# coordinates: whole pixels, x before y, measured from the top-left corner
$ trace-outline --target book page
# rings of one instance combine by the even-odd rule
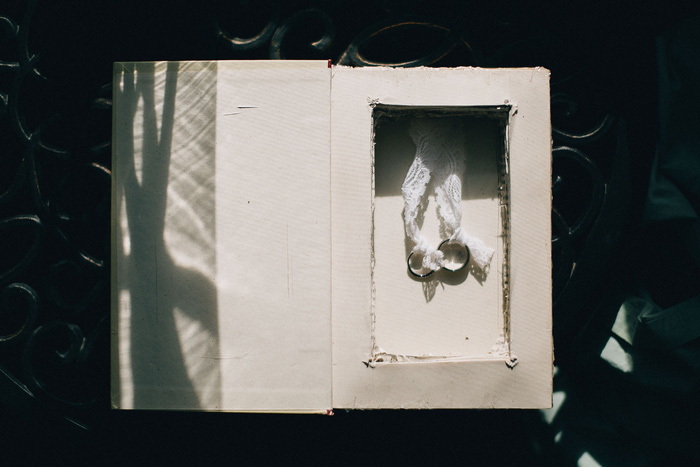
[[[124,63],[115,65],[113,223],[113,405],[118,408],[207,410],[324,412],[331,407],[330,256],[330,72],[326,62],[215,62]]]
[[[544,69],[432,69],[348,68],[334,68],[332,88],[332,147],[333,317],[333,406],[339,408],[442,408],[547,407],[551,406],[552,374],[550,218],[551,201],[551,129],[549,117],[549,72]],[[402,216],[402,201],[398,187],[416,147],[405,138],[399,119],[383,134],[375,128],[373,113],[378,106],[423,109],[473,108],[509,106],[505,137],[479,120],[471,121],[472,149],[488,146],[480,160],[471,160],[475,172],[466,174],[462,200],[465,229],[496,250],[486,280],[469,273],[461,282],[438,284],[432,298],[422,290],[422,283],[409,278],[405,263],[413,245],[407,245]],[[508,153],[509,197],[499,207],[496,159],[504,144]],[[427,219],[436,212],[428,206],[420,225],[433,242],[442,238],[438,223]],[[504,210],[509,230],[502,229]]]

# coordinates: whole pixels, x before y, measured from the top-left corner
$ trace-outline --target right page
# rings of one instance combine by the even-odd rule
[[[547,407],[551,405],[552,350],[551,338],[550,167],[549,71],[542,69],[436,69],[338,68],[333,68],[331,102],[333,406],[337,408],[438,408]]]

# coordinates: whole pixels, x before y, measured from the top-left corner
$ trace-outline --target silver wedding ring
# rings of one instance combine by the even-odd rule
[[[470,249],[464,244],[446,239],[438,245],[438,250],[442,251],[445,254],[449,254],[455,248],[464,249],[464,259],[463,263],[457,263],[459,266],[451,268],[444,265],[441,269],[450,272],[457,272],[465,268],[471,259]],[[432,275],[436,271],[432,270],[422,274],[415,270],[411,265],[411,259],[415,252],[411,252],[408,257],[407,262],[408,272],[414,277],[420,279],[424,279]]]
[[[423,274],[421,274],[417,272],[412,268],[411,263],[411,259],[414,253],[413,250],[409,255],[407,261],[408,270],[411,275],[417,278],[422,279],[426,278],[433,274],[435,271],[431,269],[427,273]]]
[[[444,252],[442,253],[447,253],[447,251],[443,250],[443,246],[447,244],[447,245],[451,245],[464,248],[465,254],[465,258],[463,263],[457,267],[453,268],[449,268],[445,266],[441,269],[451,272],[456,272],[461,270],[465,268],[469,262],[471,257],[469,248],[464,244],[457,242],[451,241],[450,239],[446,239],[439,245],[438,250]]]

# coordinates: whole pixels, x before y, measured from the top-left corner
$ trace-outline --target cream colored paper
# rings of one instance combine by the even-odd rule
[[[325,63],[282,63],[276,66],[255,67],[255,63],[242,67],[236,62],[219,63],[217,125],[217,224],[219,324],[222,337],[220,344],[224,407],[228,409],[291,411],[330,409],[330,319],[330,178],[330,71]]]
[[[114,176],[113,315],[113,405],[122,408],[265,411],[326,411],[330,406],[330,216],[329,193],[330,73],[325,62],[179,62],[115,64]]]
[[[550,171],[549,72],[544,69],[495,70],[475,69],[356,69],[337,67],[333,72],[332,115],[333,312],[333,406],[340,408],[423,408],[548,407],[551,403],[552,346],[551,333],[550,234]],[[498,315],[501,306],[488,287],[502,269],[497,262],[481,291],[468,281],[464,290],[437,290],[448,303],[434,311],[418,293],[419,285],[397,271],[405,256],[403,245],[387,256],[397,265],[395,284],[383,272],[373,280],[372,249],[390,242],[383,224],[392,223],[391,237],[399,234],[401,224],[399,200],[379,200],[373,189],[373,105],[447,107],[509,106],[513,109],[508,128],[510,155],[510,308],[504,319],[509,321],[507,341],[496,345],[492,354],[444,342],[459,336],[444,329],[429,328],[432,317],[442,313],[454,320],[470,315],[470,303],[461,306],[467,290],[480,292],[476,306],[489,307],[484,316]],[[463,200],[466,217],[464,224],[489,242],[493,242],[493,217],[499,206],[490,199],[484,203],[467,197]],[[406,362],[367,364],[378,350],[395,354],[406,350],[435,357],[448,356],[461,361],[407,359],[407,355],[393,355]],[[458,330],[492,338],[493,320],[474,318],[457,324]],[[411,329],[398,333],[388,328],[398,324]],[[401,296],[412,292],[415,309]],[[401,350],[375,348],[385,342]],[[400,299],[402,306],[391,308],[386,304]],[[380,301],[383,292],[391,297]],[[400,292],[411,287],[418,291]]]
[[[113,366],[113,405],[124,408],[201,409],[218,406],[221,401],[221,374],[218,361],[209,357],[219,354],[219,339],[215,288],[217,260],[215,245],[214,205],[216,81],[216,63],[116,63],[114,76],[113,213],[112,294],[118,305],[113,322],[113,354],[118,364]]]
[[[114,95],[112,301],[112,400],[117,408],[297,412],[323,412],[331,408],[463,408],[551,406],[552,371],[550,248],[550,169],[549,72],[544,69],[329,69],[326,62],[259,62],[115,63]],[[401,180],[414,151],[400,119],[375,132],[373,113],[377,105],[464,109],[469,142],[468,167],[463,190],[463,228],[496,250],[489,274],[479,280],[471,274],[457,284],[439,283],[431,299],[407,277],[401,200],[393,183]],[[469,109],[506,107],[507,135],[502,135],[486,121],[469,114]],[[495,165],[505,144],[508,149],[509,186],[506,210],[498,193],[500,168]],[[433,200],[422,225],[430,239],[440,240]],[[508,272],[508,297],[504,297],[504,272]]]

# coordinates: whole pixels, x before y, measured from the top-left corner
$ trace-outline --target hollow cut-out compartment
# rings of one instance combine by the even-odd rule
[[[372,263],[373,311],[373,362],[438,361],[448,359],[501,359],[509,357],[508,328],[508,127],[511,106],[429,107],[375,105],[373,109],[374,157]],[[402,185],[416,154],[416,147],[409,133],[410,121],[418,119],[431,119],[431,125],[457,125],[463,132],[466,170],[462,175],[461,207],[462,211],[461,227],[471,237],[476,237],[495,251],[489,267],[482,271],[472,258],[463,269],[453,271],[439,270],[425,278],[417,278],[409,272],[407,261],[415,244],[405,232]],[[419,211],[418,224],[422,234],[436,249],[449,235],[440,219],[434,189],[434,179],[428,183]],[[458,258],[450,269],[460,269]]]

